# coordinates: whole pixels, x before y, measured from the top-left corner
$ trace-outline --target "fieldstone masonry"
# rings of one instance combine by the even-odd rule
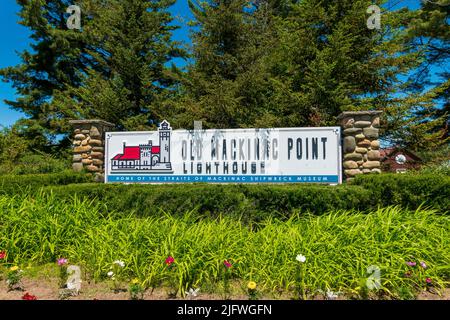
[[[70,123],[74,128],[73,135],[73,165],[72,163],[73,170],[78,172],[84,169],[90,172],[95,173],[98,180],[101,180],[101,176],[103,176],[104,170],[104,141],[105,143],[104,134],[107,131],[111,131],[115,128],[114,124],[101,120],[71,120]]]
[[[359,111],[355,112],[344,112],[338,117],[343,133],[343,164],[344,174],[347,180],[359,174],[381,173],[380,153],[379,133],[381,111]]]

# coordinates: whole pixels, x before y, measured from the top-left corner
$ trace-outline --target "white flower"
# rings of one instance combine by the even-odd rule
[[[108,277],[113,277],[114,275],[115,274],[111,271],[110,271],[107,273]]]
[[[189,291],[185,292],[188,297],[197,297],[198,293],[200,289],[198,288],[194,290],[195,289],[190,288]]]
[[[336,293],[332,291],[328,290],[326,294],[326,298],[329,300],[335,300],[338,296],[339,293],[338,292]]]
[[[302,263],[304,263],[306,261],[306,257],[300,254],[296,256],[296,260]]]
[[[124,262],[120,260],[117,260],[112,263],[115,264],[116,264],[123,268],[125,265],[125,263]]]

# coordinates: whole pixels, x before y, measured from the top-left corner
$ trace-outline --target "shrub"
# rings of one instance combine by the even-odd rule
[[[70,199],[75,193],[78,197],[95,198],[102,203],[106,211],[115,211],[123,213],[131,212],[140,217],[158,215],[166,212],[176,215],[181,215],[188,211],[194,211],[199,214],[214,217],[222,215],[232,215],[250,221],[258,221],[267,216],[287,217],[296,212],[310,212],[314,214],[321,214],[332,209],[363,209],[366,204],[372,201],[370,192],[358,186],[327,186],[305,185],[286,186],[270,185],[209,185],[203,184],[181,185],[116,185],[84,184],[86,185],[53,186],[45,188],[46,192],[51,192],[60,199]]]
[[[160,215],[166,212],[180,216],[187,211],[194,211],[199,218],[204,215],[214,217],[225,215],[236,216],[248,221],[259,221],[269,216],[285,219],[298,212],[308,212],[318,215],[330,210],[345,210],[354,209],[364,211],[375,210],[380,206],[399,205],[406,208],[415,209],[423,205],[445,212],[450,210],[450,177],[434,175],[396,174],[370,175],[359,176],[350,183],[337,186],[296,184],[292,185],[206,184],[136,185],[83,183],[92,181],[90,175],[76,174],[69,171],[58,174],[17,176],[4,176],[0,178],[0,192],[9,193],[37,192],[41,185],[46,193],[53,192],[61,201],[70,200],[75,196],[94,200],[102,204],[105,212],[115,211],[121,214],[132,213],[140,217]]]
[[[450,176],[433,174],[383,174],[381,175],[368,175],[358,176],[349,184],[361,186],[372,192],[373,196],[381,206],[395,205],[399,205],[406,208],[417,208],[422,204],[445,212],[450,211]]]
[[[38,190],[41,186],[60,185],[64,185],[76,183],[82,183],[91,182],[93,179],[92,174],[76,173],[70,170],[67,170],[59,173],[49,174],[44,174],[14,175],[0,175],[0,193],[17,194],[28,192],[33,192],[33,190]]]

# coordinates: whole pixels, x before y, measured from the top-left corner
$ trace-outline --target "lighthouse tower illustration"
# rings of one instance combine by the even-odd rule
[[[127,146],[125,141],[123,145],[123,152],[114,156],[111,160],[111,173],[132,173],[136,172],[143,173],[173,173],[170,158],[170,139],[172,130],[169,123],[165,120],[160,123],[158,130],[159,140],[159,146],[153,145],[153,141],[151,140],[144,144],[139,144],[139,146]]]

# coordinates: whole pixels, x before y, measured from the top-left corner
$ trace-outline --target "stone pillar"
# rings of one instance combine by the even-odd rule
[[[342,128],[343,136],[343,162],[344,176],[349,179],[359,174],[381,173],[380,154],[379,150],[380,146],[379,137],[380,117],[381,111],[357,111],[355,112],[344,112],[339,115],[338,119]]]
[[[100,181],[104,171],[104,154],[105,140],[104,133],[107,131],[111,131],[115,128],[114,124],[101,120],[72,120],[68,122],[74,127],[73,136],[73,170],[79,172],[85,169],[88,171],[96,174],[96,180]]]

